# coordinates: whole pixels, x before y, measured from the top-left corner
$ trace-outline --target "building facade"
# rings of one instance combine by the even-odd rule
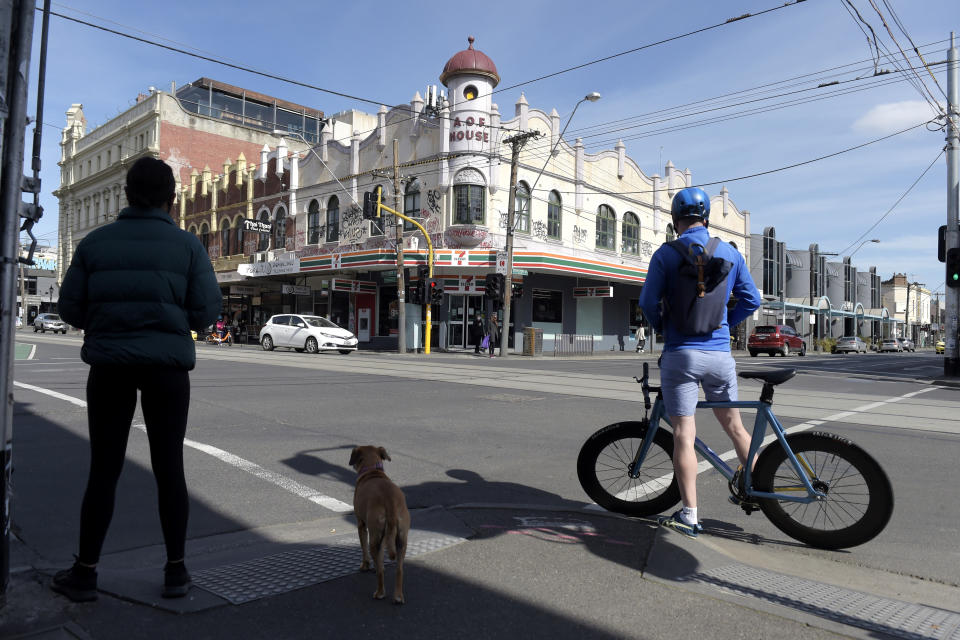
[[[783,324],[794,328],[806,341],[810,350],[823,349],[824,341],[844,336],[856,335],[873,344],[884,337],[897,334],[896,318],[885,301],[887,289],[873,266],[863,270],[853,264],[850,257],[821,252],[818,244],[812,244],[806,249],[790,249],[776,238],[776,228],[767,226],[761,234],[752,234],[750,241],[753,260],[750,264],[751,275],[763,295],[764,304],[744,326],[745,333],[758,324]]]
[[[362,342],[395,346],[399,330],[407,331],[409,347],[422,338],[422,307],[407,304],[408,327],[397,327],[397,223],[392,216],[365,221],[360,208],[364,193],[381,187],[385,203],[422,224],[430,242],[411,223],[400,223],[405,279],[411,282],[433,246],[435,275],[443,279],[446,296],[433,312],[435,347],[470,349],[478,338],[469,331],[472,320],[486,311],[483,282],[506,250],[511,147],[503,141],[518,132],[538,131],[543,135],[522,147],[518,165],[513,283],[518,286],[506,338],[518,349],[525,327],[541,328],[546,350],[557,337],[573,334],[592,336],[595,350],[630,348],[634,329],[642,320],[637,301],[654,249],[674,236],[669,211],[674,192],[694,183],[691,173],[666,162],[663,175],[646,176],[619,141],[613,148],[588,154],[582,140],[561,140],[562,122],[557,112],[531,108],[521,93],[506,119],[491,98],[500,76],[492,60],[473,46],[472,38],[467,49],[450,58],[439,77],[446,95],[432,87],[407,103],[370,114],[352,110],[332,116],[310,149],[297,151],[291,143],[298,135],[282,137],[238,161],[222,158],[222,173],[195,172],[183,186],[180,199],[181,226],[200,236],[212,257],[232,313],[254,329],[273,313],[306,312],[322,314],[357,333]],[[749,259],[750,216],[723,189],[711,196],[711,232],[730,242]],[[393,181],[394,161],[399,166],[399,180]]]
[[[897,273],[883,283],[883,296],[885,305],[892,310],[891,315],[895,316],[899,324],[897,335],[912,339],[918,347],[930,345],[932,337],[936,332],[931,325],[931,293],[923,284],[910,281],[907,274]]]
[[[82,104],[74,104],[66,111],[67,123],[61,137],[60,184],[54,194],[59,200],[58,246],[58,281],[62,279],[77,243],[90,231],[112,220],[127,203],[123,188],[127,169],[142,156],[159,157],[172,167],[179,185],[189,184],[192,175],[200,175],[212,165],[219,170],[226,158],[257,157],[263,145],[276,140],[274,129],[296,132],[314,141],[324,115],[320,111],[201,77],[193,83],[165,92],[151,87],[148,93],[138,95],[136,104],[102,125],[88,132]],[[294,148],[306,149],[307,143],[293,141]]]

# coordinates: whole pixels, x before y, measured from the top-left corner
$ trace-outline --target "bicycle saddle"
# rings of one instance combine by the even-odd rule
[[[797,371],[794,369],[779,369],[770,371],[744,371],[739,373],[739,376],[746,379],[757,379],[761,380],[765,383],[773,385],[777,385],[787,381],[796,375]]]

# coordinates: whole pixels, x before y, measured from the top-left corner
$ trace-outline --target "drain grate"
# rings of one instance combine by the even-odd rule
[[[355,535],[353,540],[341,539],[326,545],[276,554],[243,562],[192,572],[193,582],[204,589],[234,604],[240,604],[321,583],[358,572],[361,555],[358,541]],[[434,536],[408,540],[407,559],[449,547],[464,541],[464,537],[445,535]]]
[[[710,585],[743,595],[747,595],[823,617],[847,625],[906,639],[960,640],[960,613],[875,596],[818,582],[766,571],[743,565],[728,565],[719,568],[690,575],[685,579]]]

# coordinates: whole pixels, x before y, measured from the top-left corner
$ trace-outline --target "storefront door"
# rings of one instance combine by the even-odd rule
[[[473,335],[470,328],[475,318],[482,314],[483,308],[483,296],[477,295],[449,295],[448,346],[456,348],[471,348],[482,339],[482,335],[478,336]]]

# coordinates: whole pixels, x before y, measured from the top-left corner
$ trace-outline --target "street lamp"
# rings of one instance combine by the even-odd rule
[[[500,357],[506,357],[508,348],[511,311],[514,240],[515,212],[512,207],[508,214],[506,246],[507,258],[505,284],[504,288],[503,329],[500,347]],[[578,108],[584,101],[597,102],[602,96],[597,92],[591,92],[577,102],[555,142],[551,148],[542,167],[529,190],[528,207],[532,205],[534,190],[540,178],[544,172]],[[513,195],[512,199],[515,204],[516,180],[509,186]]]
[[[49,299],[48,308],[48,312],[51,313],[53,312],[52,300],[52,296],[54,291],[54,287],[55,286],[51,285],[48,290]]]
[[[864,241],[852,252],[846,256],[852,258],[853,255],[862,248],[865,244],[872,243],[879,243],[880,239],[875,238],[869,239]]]

